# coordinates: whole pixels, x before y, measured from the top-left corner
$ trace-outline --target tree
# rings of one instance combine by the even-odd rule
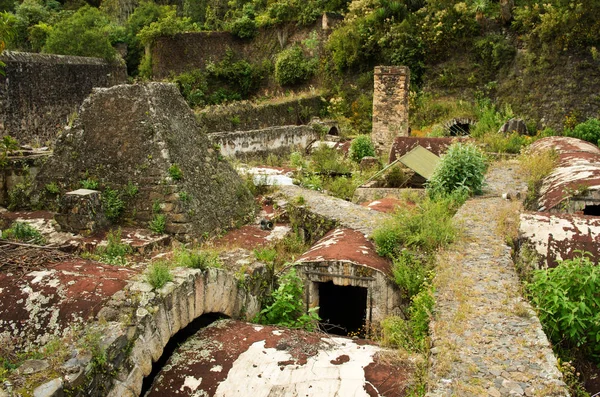
[[[112,46],[109,38],[112,30],[114,29],[108,16],[96,9],[86,5],[71,16],[57,23],[53,28],[49,35],[43,48],[43,52],[67,55],[71,55],[95,57],[99,57],[109,60],[115,60],[116,52]]]

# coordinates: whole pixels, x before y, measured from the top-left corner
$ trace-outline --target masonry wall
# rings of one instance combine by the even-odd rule
[[[0,135],[11,135],[21,143],[26,143],[44,145],[53,143],[59,130],[67,123],[69,116],[75,112],[94,87],[106,87],[127,82],[126,69],[124,65],[111,64],[99,58],[94,58],[14,52],[6,52],[0,55],[0,60],[6,64],[4,76],[0,76]]]
[[[274,127],[258,130],[215,133],[207,135],[213,144],[219,145],[221,154],[227,157],[262,156],[272,153],[288,153],[295,150],[299,147],[303,150],[313,141],[319,139],[319,134],[310,126],[295,126],[290,126]]]
[[[152,70],[154,78],[165,78],[172,74],[177,74],[195,69],[203,69],[208,61],[219,62],[226,56],[227,50],[232,50],[236,56],[256,62],[270,60],[289,43],[299,42],[308,37],[313,30],[323,39],[339,19],[330,15],[319,18],[313,25],[301,27],[291,24],[265,29],[260,29],[256,37],[252,40],[242,39],[228,32],[199,32],[183,33],[168,37],[159,37],[148,50],[152,59]]]
[[[257,103],[247,102],[238,102],[227,105],[218,105],[207,107],[195,114],[202,129],[208,133],[231,131],[243,131],[263,129],[271,127],[308,124],[313,116],[318,116],[328,103],[320,95],[316,94],[308,96],[288,98],[274,102]]]
[[[389,152],[395,137],[402,136],[408,136],[408,109],[409,81],[410,79],[409,68],[404,66],[375,66],[374,77],[373,116],[372,138],[378,153],[387,155]]]

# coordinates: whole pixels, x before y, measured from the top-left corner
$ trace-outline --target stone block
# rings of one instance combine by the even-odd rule
[[[61,227],[62,231],[85,234],[91,234],[109,225],[109,221],[104,214],[101,196],[101,192],[87,189],[79,189],[67,193],[63,196],[60,203],[59,212],[56,214],[55,219]]]

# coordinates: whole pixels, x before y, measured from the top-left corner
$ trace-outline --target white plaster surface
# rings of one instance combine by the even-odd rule
[[[324,342],[330,344],[332,348],[320,351],[318,355],[310,357],[305,365],[293,365],[280,366],[280,362],[294,359],[289,353],[273,348],[265,348],[265,340],[256,342],[236,359],[226,379],[220,383],[215,393],[216,397],[247,396],[257,397],[280,396],[342,396],[346,397],[359,396],[368,396],[364,388],[366,382],[364,368],[373,362],[373,356],[381,349],[376,346],[366,345],[360,346],[345,338],[323,338]],[[350,361],[337,365],[330,362],[342,355],[349,355]]]

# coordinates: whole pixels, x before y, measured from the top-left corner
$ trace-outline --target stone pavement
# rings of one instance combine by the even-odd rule
[[[536,315],[529,304],[522,296],[522,289],[511,258],[511,249],[506,245],[497,220],[508,210],[517,203],[502,199],[501,195],[507,191],[525,191],[525,183],[517,178],[518,170],[516,161],[497,164],[488,172],[486,194],[467,201],[454,217],[463,226],[463,236],[458,243],[438,255],[437,275],[434,281],[436,289],[435,315],[430,327],[432,334],[431,365],[428,382],[428,397],[457,396],[569,396],[547,338]]]
[[[377,227],[390,218],[390,215],[377,211],[337,198],[312,190],[293,185],[288,186],[278,186],[280,193],[292,202],[298,197],[303,197],[306,206],[310,207],[310,211],[325,218],[335,220],[339,225],[359,231],[370,237]]]

